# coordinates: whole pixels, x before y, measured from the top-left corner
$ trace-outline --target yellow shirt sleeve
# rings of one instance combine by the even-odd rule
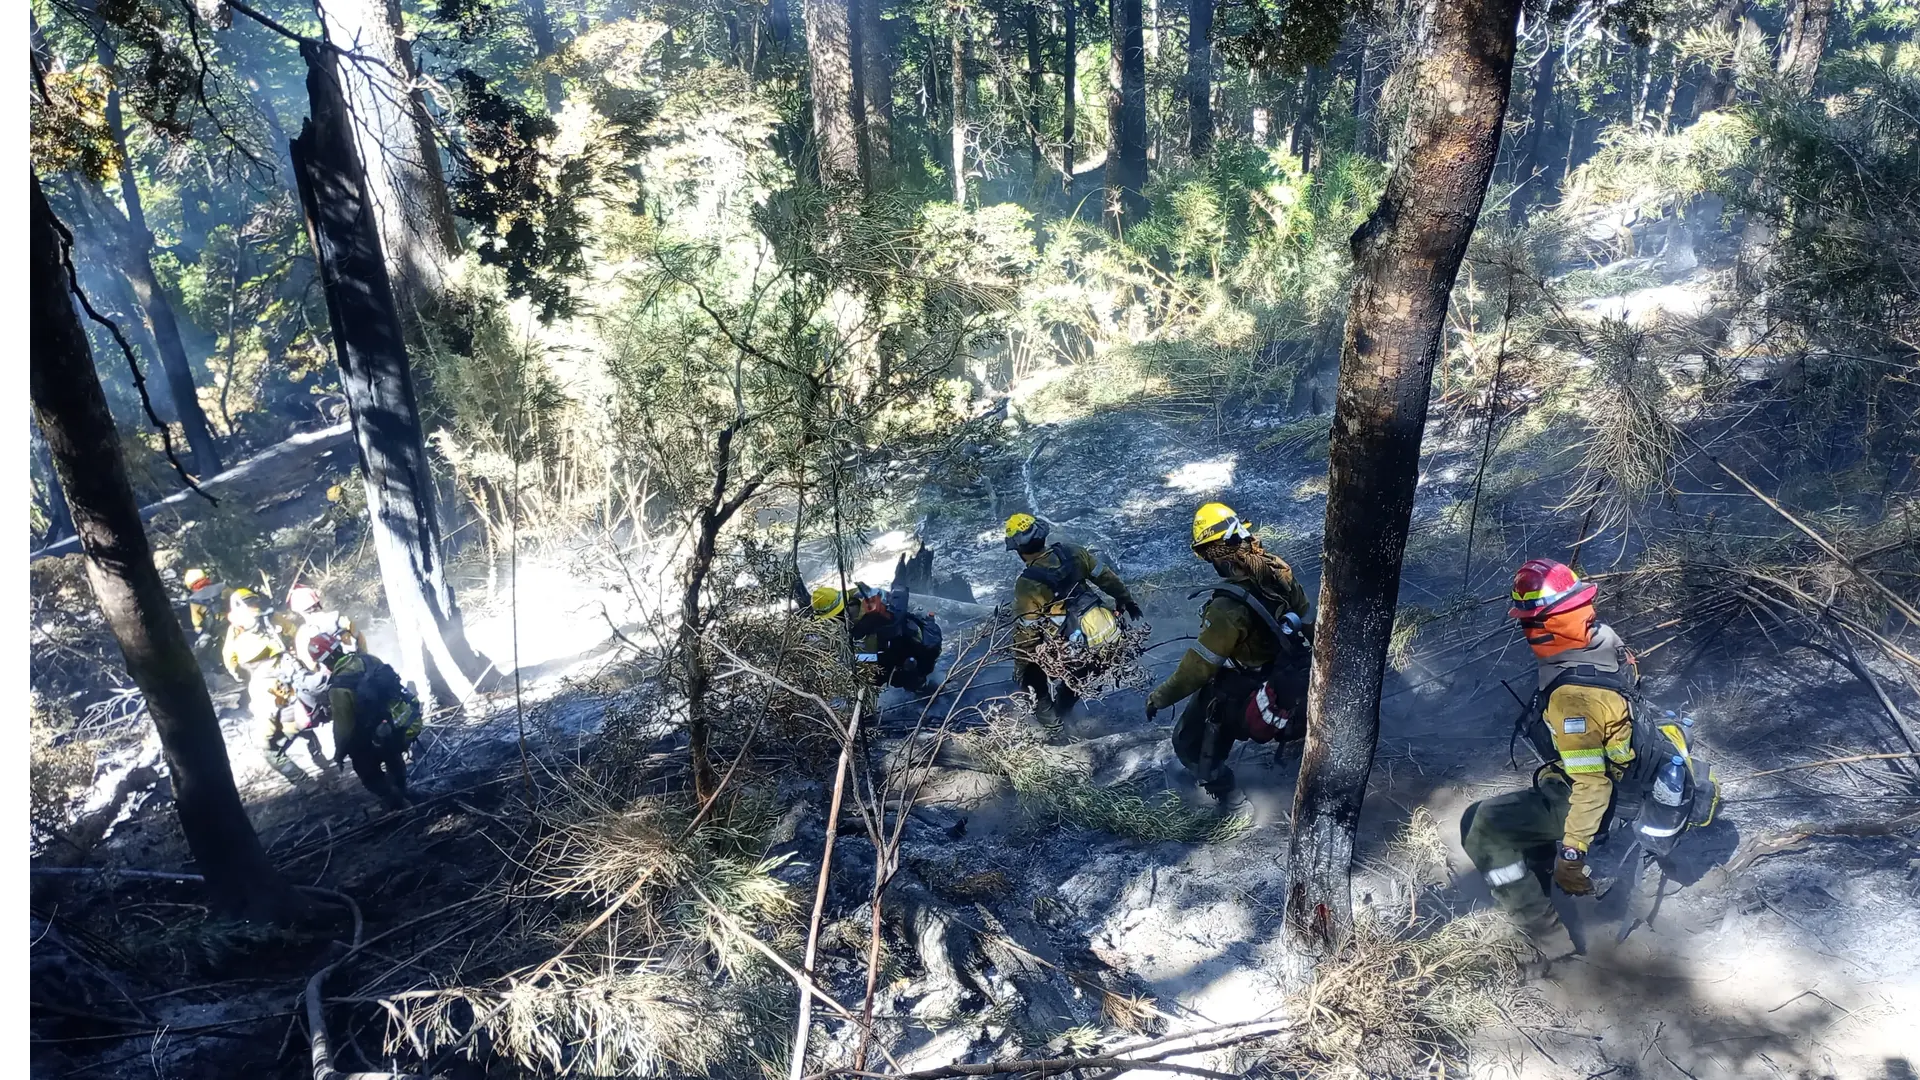
[[[1560,756],[1559,764],[1571,783],[1571,801],[1564,828],[1563,843],[1584,851],[1591,845],[1613,796],[1614,774],[1632,760],[1630,715],[1626,700],[1609,689],[1584,686],[1563,686],[1554,691],[1543,715]]]

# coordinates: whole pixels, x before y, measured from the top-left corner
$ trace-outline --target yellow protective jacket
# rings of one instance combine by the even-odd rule
[[[1589,646],[1539,660],[1539,689],[1543,693],[1542,718],[1559,758],[1555,763],[1571,785],[1570,805],[1564,827],[1563,844],[1585,851],[1594,840],[1619,784],[1634,761],[1631,703],[1619,690],[1579,680],[1598,674],[1600,680],[1637,682],[1637,667],[1618,634],[1603,624],[1596,626]]]
[[[233,624],[228,626],[223,645],[222,656],[223,664],[229,675],[236,679],[242,679],[258,665],[269,663],[287,651],[285,642],[270,622],[250,626]]]
[[[1176,670],[1149,694],[1148,704],[1157,709],[1169,707],[1199,691],[1229,662],[1242,669],[1253,670],[1272,662],[1279,647],[1265,621],[1240,598],[1216,592],[1202,607],[1198,640],[1184,653]],[[1308,615],[1307,595],[1283,562],[1278,575],[1228,579],[1230,583],[1273,601],[1276,618],[1294,611],[1305,621]]]
[[[1066,618],[1066,588],[1058,596],[1055,589],[1032,574],[1024,571],[1015,583],[1013,612],[1015,621],[1013,642],[1016,680],[1032,663],[1033,648],[1048,624],[1061,625]],[[1089,549],[1066,542],[1057,542],[1034,556],[1021,555],[1024,563],[1042,576],[1093,584],[1123,607],[1135,602],[1128,589],[1104,558]]]

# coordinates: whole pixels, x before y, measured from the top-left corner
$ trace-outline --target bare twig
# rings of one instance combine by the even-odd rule
[[[837,764],[809,928],[801,970],[811,979],[827,893],[833,852],[853,745],[852,739],[842,740]],[[811,1018],[811,995],[808,985],[804,983],[800,987],[799,1011],[790,1057],[789,1080],[799,1080],[803,1076]],[[853,726],[857,729],[859,721],[859,702],[855,704]]]

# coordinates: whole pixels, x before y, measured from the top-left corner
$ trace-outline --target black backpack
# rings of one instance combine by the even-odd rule
[[[396,702],[405,701],[417,708],[413,695],[402,682],[398,674],[390,665],[370,657],[363,657],[364,670],[350,678],[354,701],[354,712],[357,722],[355,736],[373,741],[377,746],[394,738],[391,734],[382,739],[382,731],[393,732],[392,707]]]

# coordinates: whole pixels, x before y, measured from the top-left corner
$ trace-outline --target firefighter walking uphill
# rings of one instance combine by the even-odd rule
[[[313,636],[308,645],[310,658],[329,673],[328,699],[335,744],[334,764],[342,768],[349,759],[362,784],[390,809],[402,809],[412,800],[407,781],[406,753],[424,728],[419,702],[390,666],[367,652],[347,652],[340,640],[324,633]]]
[[[223,665],[231,677],[247,685],[247,707],[269,766],[296,784],[309,778],[285,753],[296,737],[305,743],[315,764],[323,766],[325,757],[312,727],[297,722],[287,707],[294,697],[296,668],[278,628],[268,618],[266,600],[249,588],[234,589],[229,601],[228,626],[222,651]]]
[[[1035,715],[1042,723],[1055,724],[1065,717],[1079,700],[1078,694],[1063,681],[1052,679],[1036,660],[1036,650],[1044,635],[1052,635],[1086,648],[1086,664],[1098,664],[1100,653],[1120,637],[1112,607],[1099,595],[1103,593],[1130,619],[1141,619],[1142,611],[1125,584],[1104,558],[1090,549],[1062,541],[1048,545],[1049,525],[1028,513],[1015,513],[1005,523],[1005,548],[1018,554],[1025,566],[1014,584],[1014,659],[1016,684],[1033,692]]]
[[[1148,694],[1145,712],[1150,723],[1159,711],[1192,697],[1174,726],[1172,739],[1177,758],[1196,782],[1224,806],[1234,801],[1235,777],[1227,762],[1235,742],[1249,739],[1261,743],[1298,737],[1303,731],[1313,625],[1307,595],[1284,559],[1265,550],[1249,525],[1224,503],[1211,502],[1198,507],[1192,524],[1192,551],[1212,566],[1222,581],[1193,593],[1190,598],[1207,595],[1195,644],[1186,650],[1176,670]]]

